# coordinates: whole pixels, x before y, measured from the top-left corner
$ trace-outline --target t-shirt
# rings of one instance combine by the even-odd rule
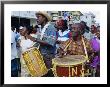
[[[16,58],[17,54],[16,43],[15,38],[15,34],[12,30],[11,32],[11,60]]]
[[[20,45],[23,53],[25,51],[31,47],[36,43],[34,42],[29,39],[25,39],[24,36],[20,36],[19,40],[20,38]]]

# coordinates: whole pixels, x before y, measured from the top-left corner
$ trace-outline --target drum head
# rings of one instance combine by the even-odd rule
[[[70,56],[66,56],[62,58],[54,58],[53,60],[53,64],[60,65],[75,65],[80,64],[86,62],[86,58],[82,55],[68,55]]]

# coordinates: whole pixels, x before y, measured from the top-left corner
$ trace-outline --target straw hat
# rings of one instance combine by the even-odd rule
[[[34,13],[37,15],[41,15],[45,16],[48,20],[49,21],[53,20],[52,19],[50,15],[45,11],[41,11]]]

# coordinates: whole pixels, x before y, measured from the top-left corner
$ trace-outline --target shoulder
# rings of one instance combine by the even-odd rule
[[[53,24],[51,24],[48,26],[48,30],[56,30],[56,29]]]
[[[84,38],[84,42],[87,44],[90,44],[90,41],[84,37],[82,38]]]
[[[15,32],[11,31],[11,35],[15,35]]]

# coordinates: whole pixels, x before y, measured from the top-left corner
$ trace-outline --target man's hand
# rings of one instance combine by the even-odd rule
[[[33,36],[26,34],[28,33],[25,33],[25,37],[29,39],[34,42],[36,42],[36,38],[32,37]]]

